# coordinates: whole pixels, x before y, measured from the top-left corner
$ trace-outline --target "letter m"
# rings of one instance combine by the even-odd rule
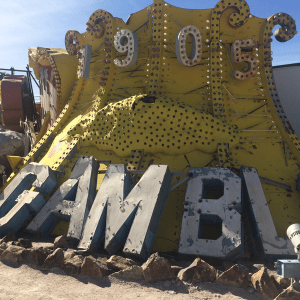
[[[124,246],[123,251],[128,255],[146,258],[150,255],[155,236],[167,197],[172,179],[172,175],[167,165],[151,165],[146,171],[140,180],[130,192],[130,175],[127,171],[124,165],[110,165],[105,175],[88,216],[78,248],[84,251],[93,251],[97,249],[104,240],[104,247],[110,254],[114,254]]]

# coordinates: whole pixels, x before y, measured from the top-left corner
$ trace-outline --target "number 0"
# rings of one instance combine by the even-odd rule
[[[183,27],[178,33],[176,40],[176,55],[178,60],[181,65],[190,67],[195,65],[199,63],[201,59],[202,53],[202,40],[200,31],[194,26],[188,25],[190,26]],[[186,51],[186,39],[189,34],[192,38],[192,53],[191,57],[188,57]]]

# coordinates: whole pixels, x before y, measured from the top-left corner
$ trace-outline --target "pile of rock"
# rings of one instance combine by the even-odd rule
[[[17,239],[14,233],[10,233],[0,240],[0,260],[5,260],[29,265],[40,266],[41,270],[48,271],[55,268],[60,268],[68,275],[77,277],[79,273],[99,279],[109,276],[109,278],[116,278],[130,280],[145,280],[151,283],[163,281],[166,287],[171,285],[175,278],[179,282],[187,282],[192,284],[204,282],[213,282],[219,284],[229,285],[241,288],[245,288],[251,293],[257,291],[263,298],[280,300],[285,299],[293,300],[300,299],[300,293],[291,287],[289,280],[277,276],[276,272],[268,270],[264,265],[258,265],[254,264],[247,266],[243,264],[235,264],[228,262],[223,262],[223,271],[217,269],[200,258],[196,258],[190,265],[184,268],[177,265],[171,265],[170,261],[156,253],[151,255],[147,261],[141,265],[137,262],[131,259],[114,255],[109,258],[103,255],[93,255],[85,256],[81,255],[75,250],[70,249],[65,236],[60,236],[55,239],[54,244],[50,243],[42,244],[38,246],[32,244],[29,240],[21,238]]]
[[[2,177],[6,178],[10,174],[12,170],[6,155],[15,156],[24,156],[25,142],[25,135],[21,133],[9,130],[5,130],[0,125],[0,188],[3,184],[2,181]]]

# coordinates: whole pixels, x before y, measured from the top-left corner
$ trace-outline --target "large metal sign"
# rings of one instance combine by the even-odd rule
[[[297,32],[293,18],[285,13],[276,14],[265,19],[253,16],[246,1],[220,0],[214,8],[204,10],[179,8],[160,0],[154,0],[153,4],[131,15],[126,23],[122,20],[101,9],[95,11],[87,21],[87,30],[83,34],[71,29],[65,34],[66,49],[61,51],[42,48],[30,49],[30,64],[37,73],[43,65],[51,64],[56,82],[60,114],[53,125],[39,142],[16,168],[8,180],[8,185],[22,168],[32,161],[39,162],[63,173],[59,180],[60,185],[69,179],[74,165],[80,156],[93,156],[99,163],[99,171],[106,170],[110,164],[124,164],[127,170],[146,170],[151,164],[168,165],[171,172],[186,172],[190,168],[214,167],[240,169],[242,165],[257,168],[262,188],[278,237],[285,238],[285,231],[289,224],[298,222],[300,214],[300,196],[296,188],[296,176],[299,172],[300,156],[300,143],[282,108],[273,77],[271,50],[272,33],[274,26],[281,25],[275,32],[275,39],[281,43],[293,38]],[[155,238],[153,250],[166,251],[178,251],[187,181],[170,190]],[[97,177],[96,191],[100,188],[104,175],[100,172]],[[179,176],[172,176],[172,187],[183,179]]]

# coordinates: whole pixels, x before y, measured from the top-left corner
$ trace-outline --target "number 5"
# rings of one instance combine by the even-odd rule
[[[234,41],[231,47],[231,54],[232,62],[235,63],[245,62],[248,63],[248,69],[244,72],[243,72],[236,70],[233,71],[232,76],[240,80],[245,80],[249,79],[255,75],[257,73],[258,69],[258,60],[251,54],[242,54],[241,52],[242,50],[247,52],[252,51],[252,49],[258,46],[257,41],[254,37],[253,39],[248,39],[238,40]]]

